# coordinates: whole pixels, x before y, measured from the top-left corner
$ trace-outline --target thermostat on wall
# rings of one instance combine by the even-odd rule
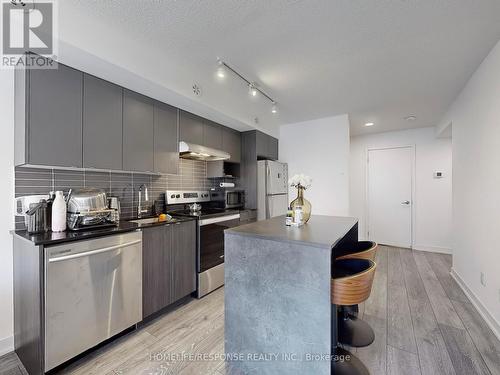
[[[434,178],[438,179],[443,177],[443,172],[439,171],[435,171],[437,172],[434,172]]]

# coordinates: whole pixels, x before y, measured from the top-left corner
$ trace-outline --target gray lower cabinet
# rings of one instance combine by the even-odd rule
[[[123,166],[122,159],[122,131],[123,89],[119,86],[90,75],[84,73],[83,104],[83,167],[90,168],[121,170]]]
[[[165,226],[147,228],[143,229],[143,317],[146,317],[158,311],[172,303],[173,299],[171,293],[171,247],[170,243],[171,233],[171,225],[163,225]]]
[[[123,97],[123,169],[129,171],[154,172],[154,109],[152,100],[144,96],[128,90],[124,90]]]
[[[240,221],[241,225],[247,224],[250,223],[257,221],[257,210],[247,209],[245,210],[240,210]]]
[[[203,146],[209,147],[220,150],[222,149],[223,138],[222,127],[219,125],[211,121],[205,120],[203,134]]]
[[[27,164],[53,166],[76,167],[82,167],[82,114],[83,72],[58,63],[58,69],[24,69],[17,71],[15,76],[16,148],[16,165]]]
[[[175,301],[190,294],[196,290],[196,221],[192,221],[182,222],[173,224],[172,235],[172,262],[173,266],[172,273],[172,292],[173,300]]]
[[[240,163],[241,159],[241,133],[237,131],[228,128],[224,128],[222,132],[222,150],[230,154],[229,162]]]
[[[190,294],[196,290],[196,221],[187,221],[143,229],[143,316],[147,317],[159,311],[177,300]]]
[[[204,136],[204,120],[200,117],[180,109],[179,120],[180,141],[196,144],[202,145]]]
[[[178,174],[179,159],[179,155],[178,151],[179,147],[178,116],[178,109],[163,103],[155,101],[154,106],[154,171],[159,173]]]

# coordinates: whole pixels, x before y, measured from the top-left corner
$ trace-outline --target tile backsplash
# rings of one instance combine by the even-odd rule
[[[42,194],[48,194],[49,191],[62,190],[66,193],[72,188],[90,187],[104,189],[109,196],[119,197],[121,206],[121,214],[123,219],[129,219],[136,216],[138,201],[137,192],[139,187],[142,183],[148,187],[150,204],[156,200],[165,205],[165,190],[200,190],[209,189],[216,182],[207,179],[206,161],[180,159],[179,174],[154,175],[120,172],[99,172],[92,170],[69,170],[15,167],[15,196]],[[16,217],[16,229],[24,229],[24,219],[21,217]]]

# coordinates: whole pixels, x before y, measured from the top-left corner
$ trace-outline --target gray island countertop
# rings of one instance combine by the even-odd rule
[[[358,240],[357,218],[313,215],[307,224],[301,227],[286,227],[284,215],[277,217],[225,230],[225,351],[228,356],[237,352],[238,358],[227,360],[235,373],[242,374],[276,375],[280,374],[293,375],[311,374],[318,375],[331,375],[330,360],[309,360],[313,354],[325,358],[331,353],[332,341],[336,334],[337,319],[336,308],[331,305],[331,280],[332,262],[335,254]],[[272,360],[254,360],[254,355],[263,356],[273,354]]]
[[[248,236],[277,241],[304,244],[311,246],[331,249],[339,242],[358,221],[356,218],[349,217],[331,216],[313,215],[307,224],[300,227],[285,226],[285,216],[280,216],[267,220],[255,222],[226,230],[226,233]]]

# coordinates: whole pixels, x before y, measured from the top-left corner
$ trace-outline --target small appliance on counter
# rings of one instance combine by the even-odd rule
[[[219,208],[234,209],[243,208],[245,204],[245,194],[244,190],[229,188],[220,187],[216,188],[212,188],[210,193],[211,201],[215,203]]]
[[[83,230],[118,225],[119,221],[119,207],[118,200],[111,199],[110,204],[103,189],[84,188],[71,190],[68,195],[67,202],[67,225],[69,230]]]
[[[50,229],[49,215],[47,202],[51,196],[47,195],[37,195],[23,196],[15,198],[16,206],[16,216],[24,217],[26,228],[30,234],[46,232]]]

